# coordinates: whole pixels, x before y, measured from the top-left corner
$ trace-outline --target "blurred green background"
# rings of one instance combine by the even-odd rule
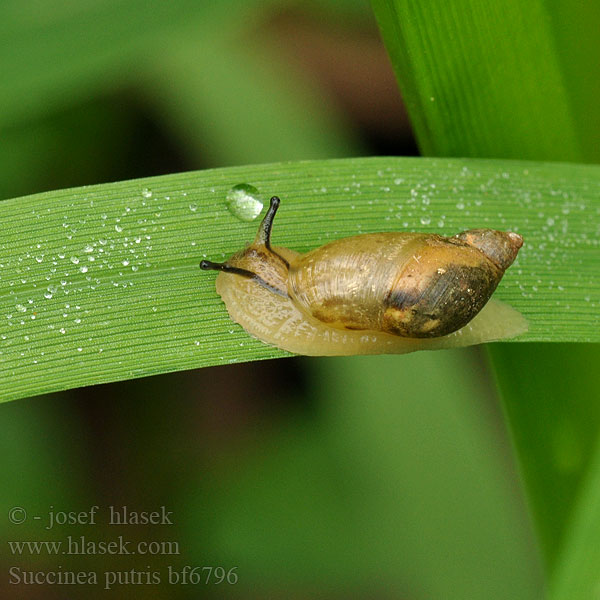
[[[403,356],[317,359],[298,358],[213,368],[75,390],[2,405],[2,467],[0,485],[4,516],[13,506],[25,507],[29,518],[19,526],[1,518],[3,544],[0,595],[7,598],[102,598],[106,597],[171,598],[538,598],[543,580],[541,563],[503,418],[483,350],[475,349]],[[2,79],[0,83],[0,197],[7,198],[52,189],[211,167],[284,160],[382,154],[416,154],[416,149],[389,62],[367,1],[312,2],[228,0],[217,2],[88,0],[82,3],[6,0],[0,7]],[[47,552],[17,554],[5,540],[65,540],[69,535],[94,540],[177,541],[179,554],[127,555],[52,555]],[[13,585],[8,569],[15,566],[24,571],[95,571],[98,585]],[[235,568],[237,583],[176,584],[168,582],[168,568],[181,573],[185,566]],[[172,510],[173,525],[106,526],[110,505],[141,511]],[[49,511],[86,511],[99,505],[98,525],[67,525],[44,529]],[[104,572],[121,573],[111,592],[104,589]]]

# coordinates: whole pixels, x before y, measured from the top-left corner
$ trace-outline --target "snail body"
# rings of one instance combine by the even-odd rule
[[[291,352],[309,355],[334,355],[396,353],[469,345],[515,336],[527,330],[526,320],[517,311],[497,301],[488,302],[504,273],[514,260],[523,241],[518,234],[487,229],[469,230],[452,237],[414,233],[383,233],[363,234],[334,241],[305,254],[270,245],[270,233],[280,199],[274,197],[254,242],[224,263],[201,262],[201,268],[220,270],[216,285],[232,319],[257,338]]]

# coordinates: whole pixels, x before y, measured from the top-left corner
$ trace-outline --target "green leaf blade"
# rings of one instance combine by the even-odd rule
[[[513,0],[499,4],[486,0],[476,4],[455,0],[440,6],[396,0],[373,0],[373,6],[405,96],[409,101],[409,110],[420,146],[429,155],[488,156],[589,162],[600,161],[598,94],[599,81],[588,74],[597,71],[599,7],[568,0],[560,2]],[[593,392],[598,386],[597,369],[588,368],[597,355],[597,348],[554,345],[547,347],[490,346],[490,352],[515,440],[550,577],[566,573],[565,564],[571,569],[567,586],[555,585],[567,597],[590,597],[581,591],[585,586],[577,585],[577,564],[582,564],[580,580],[590,583],[588,567],[565,552],[562,543],[571,536],[572,512],[586,515],[588,498],[577,493],[578,487],[599,479],[585,459],[598,433],[598,411]],[[560,264],[558,247],[571,242],[574,233],[569,226],[547,240],[554,248],[550,263],[556,272],[569,266]],[[596,233],[584,243],[596,247],[600,225],[599,197],[595,192],[586,211]],[[556,193],[557,213],[570,214],[570,196]],[[548,301],[544,310],[557,314],[574,309],[570,303],[554,304]],[[593,285],[583,284],[591,310],[599,310]],[[576,447],[580,462],[565,461],[563,450],[547,447],[566,445],[568,454]],[[571,268],[577,273],[581,258],[573,254]],[[589,273],[597,280],[600,269],[598,265]],[[547,327],[561,326],[548,320]],[[598,327],[594,318],[587,326]]]
[[[574,513],[571,518],[562,553],[550,589],[550,597],[554,600],[586,600],[597,596],[599,583],[598,570],[600,563],[600,546],[597,542],[600,537],[600,444],[597,443],[592,455],[592,463],[588,470],[588,476],[582,487]]]
[[[585,160],[581,141],[575,130],[576,117],[563,72],[561,59],[554,42],[546,6],[541,2],[523,2],[516,0],[500,3],[484,0],[475,4],[458,0],[444,4],[443,8],[404,0],[373,0],[372,4],[395,69],[423,155],[497,157],[525,159]],[[544,97],[540,101],[540,89]]]
[[[253,238],[258,222],[242,223],[226,210],[225,197],[232,184],[252,183],[265,195],[280,194],[283,202],[274,233],[275,243],[303,252],[334,239],[363,232],[382,231],[431,231],[448,235],[474,226],[516,230],[527,240],[517,262],[506,274],[496,295],[526,315],[531,327],[520,341],[600,341],[597,231],[588,214],[600,193],[600,168],[593,166],[461,159],[370,158],[298,162],[218,169],[51,192],[0,202],[0,288],[2,401],[67,388],[184,369],[287,355],[250,337],[229,318],[214,288],[214,274],[199,271],[200,259],[223,260]],[[565,216],[568,236],[562,235],[563,220],[548,221],[556,212],[555,191],[570,197],[573,211]]]

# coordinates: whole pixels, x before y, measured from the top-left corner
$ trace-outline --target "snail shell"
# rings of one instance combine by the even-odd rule
[[[280,200],[274,197],[253,244],[232,256],[226,263],[201,262],[201,268],[220,270],[216,285],[232,319],[257,338],[291,352],[309,355],[334,355],[396,353],[469,345],[515,336],[527,330],[526,320],[517,311],[497,301],[488,302],[504,273],[514,260],[523,241],[519,234],[488,229],[473,229],[448,238],[434,234],[402,233],[384,233],[364,234],[337,240],[304,254],[269,245],[272,225]]]

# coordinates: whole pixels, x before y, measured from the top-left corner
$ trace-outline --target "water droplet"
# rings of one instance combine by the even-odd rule
[[[70,261],[74,264],[78,264],[79,262],[79,258],[75,256],[72,256],[70,259]]]
[[[261,213],[263,206],[263,202],[257,189],[249,184],[239,184],[232,187],[228,192],[226,198],[226,204],[229,210],[234,216],[243,221],[250,222],[254,220]]]
[[[15,307],[19,312],[26,312],[26,307],[21,304],[16,304]]]
[[[198,207],[196,203],[191,203],[190,202],[189,207],[192,212],[196,212]]]
[[[119,232],[119,233],[123,231],[123,227],[117,224],[114,227],[115,231]]]
[[[141,193],[144,198],[151,198],[152,196],[152,191],[147,188],[143,188]]]

